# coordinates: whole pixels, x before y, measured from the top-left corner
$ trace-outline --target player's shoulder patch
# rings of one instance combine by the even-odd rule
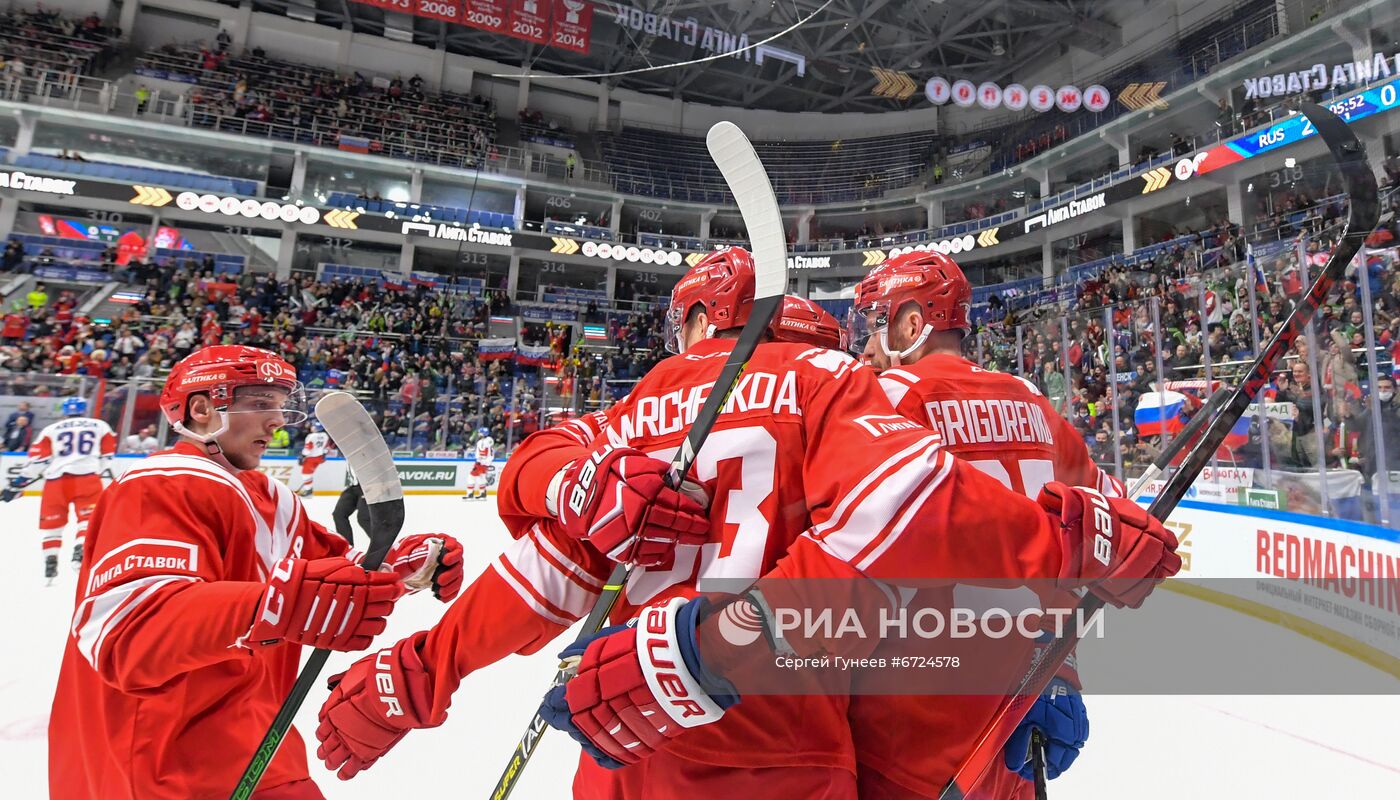
[[[104,586],[115,581],[124,583],[138,577],[149,575],[184,575],[197,576],[199,571],[199,546],[193,542],[157,537],[141,537],[130,540],[103,554],[97,559],[89,573],[89,581],[84,593],[90,596],[100,592]]]

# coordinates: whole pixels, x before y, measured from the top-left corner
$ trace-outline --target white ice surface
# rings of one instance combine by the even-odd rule
[[[1073,770],[1049,785],[1051,798],[1269,798],[1400,797],[1400,697],[1088,697],[1092,732],[1089,744]],[[6,798],[46,798],[46,723],[77,582],[63,551],[59,581],[45,588],[37,532],[38,498],[26,497],[0,507],[0,601],[5,629],[0,672],[0,755]],[[313,774],[329,798],[415,797],[434,789],[454,798],[486,798],[554,671],[553,647],[531,657],[514,657],[469,677],[454,699],[449,720],[438,729],[414,732],[370,771],[344,784],[314,765]],[[455,497],[409,496],[405,532],[446,530],[464,541],[469,574],[475,576],[509,540],[494,512],[494,500],[469,504]],[[578,748],[556,731],[546,735],[513,797],[547,800],[567,797]],[[444,608],[429,596],[405,598],[380,643],[391,642],[436,620]],[[317,688],[304,707],[297,725],[314,747],[314,717],[326,690]],[[321,496],[308,501],[313,515],[327,523],[335,498]],[[1299,649],[1323,647],[1279,628],[1277,634]],[[1344,655],[1335,654],[1339,676],[1364,667]],[[343,669],[354,657],[337,654],[326,674]],[[1240,625],[1265,625],[1242,616]]]

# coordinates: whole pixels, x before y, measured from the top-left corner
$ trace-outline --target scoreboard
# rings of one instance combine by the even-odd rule
[[[1196,174],[1203,174],[1253,157],[1289,146],[1314,135],[1316,131],[1308,120],[1301,114],[1295,114],[1266,128],[1236,137],[1209,149],[1195,170]],[[1400,77],[1382,84],[1370,87],[1349,96],[1322,104],[1349,124],[1395,108],[1400,87]]]

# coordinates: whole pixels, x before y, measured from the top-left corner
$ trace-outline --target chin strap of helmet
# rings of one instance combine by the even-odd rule
[[[918,351],[925,343],[934,330],[931,323],[926,323],[917,339],[908,347],[897,352],[891,348],[889,341],[889,325],[882,327],[879,332],[881,346],[886,356],[890,358],[892,367],[901,366],[903,360]]]
[[[217,410],[220,420],[220,427],[211,433],[198,433],[190,430],[184,426],[182,422],[173,423],[172,428],[181,436],[190,438],[203,444],[207,453],[211,456],[221,455],[222,451],[216,439],[228,430],[228,416],[226,411]]]

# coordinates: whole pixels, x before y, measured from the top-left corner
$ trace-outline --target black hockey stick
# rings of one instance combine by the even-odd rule
[[[782,303],[787,286],[787,266],[784,233],[779,208],[768,177],[749,140],[735,124],[723,121],[710,128],[706,144],[738,205],[750,237],[755,262],[756,286],[754,305],[736,343],[673,461],[667,481],[674,489],[682,483],[752,355]],[[491,793],[492,800],[503,800],[510,795],[537,746],[547,724],[538,710]],[[581,638],[603,628],[631,572],[631,565],[617,564],[582,627]],[[553,686],[568,679],[573,665],[561,665]]]
[[[398,535],[404,520],[403,492],[398,473],[387,445],[369,413],[347,392],[332,392],[322,397],[316,407],[316,415],[338,447],[359,480],[370,515],[370,545],[361,563],[367,571],[378,569]],[[295,716],[318,677],[332,651],[317,648],[306,661],[295,683],[244,771],[231,796],[234,800],[247,800],[253,793],[291,726]]]
[[[1349,197],[1349,215],[1342,235],[1317,279],[1287,318],[1284,325],[1251,364],[1240,384],[1230,393],[1222,411],[1211,420],[1199,442],[1193,446],[1181,466],[1147,509],[1159,521],[1167,518],[1240,417],[1267,384],[1274,367],[1297,338],[1377,224],[1379,213],[1376,181],[1361,144],[1345,122],[1330,111],[1311,103],[1303,103],[1300,110],[1324,141],[1338,167]],[[979,734],[971,750],[940,794],[940,800],[964,800],[997,759],[1003,746],[1078,641],[1077,631],[1069,630],[1047,648]],[[1090,593],[1078,604],[1077,613],[1087,620],[1103,608],[1104,602]]]

